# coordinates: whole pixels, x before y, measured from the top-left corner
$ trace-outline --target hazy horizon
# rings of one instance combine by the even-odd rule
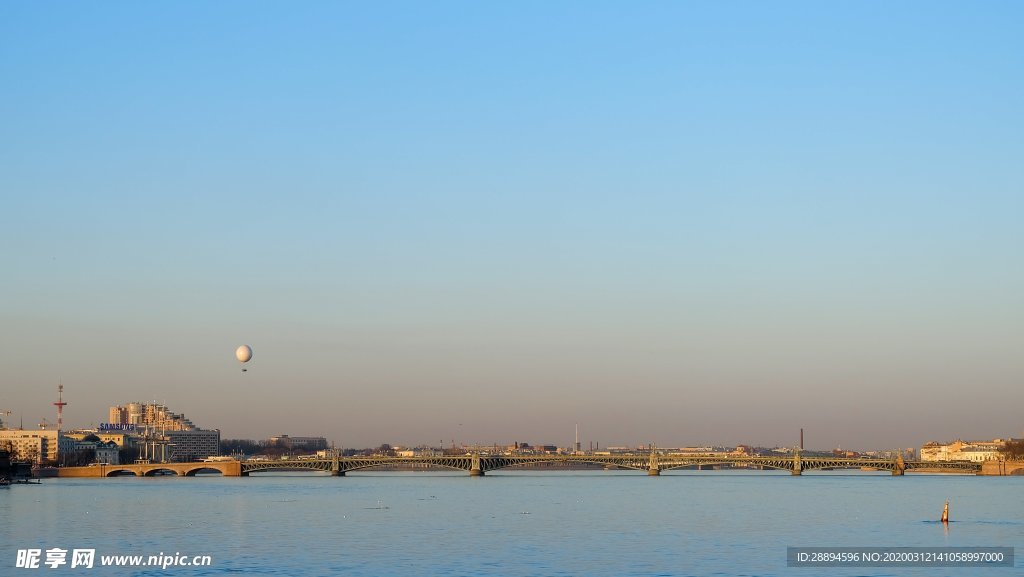
[[[1023,436],[1024,250],[1024,43],[1018,30],[1024,8],[1017,3],[961,4],[561,3],[303,3],[5,4],[0,19],[0,264],[0,407],[33,428],[42,417],[55,422],[56,385],[64,382],[67,426],[105,422],[109,405],[155,400],[228,438],[321,435],[345,447],[430,443],[571,443],[576,422],[585,445],[797,444],[803,426],[808,448],[883,449],[947,440]],[[254,347],[249,370],[242,374],[233,352],[242,343]]]

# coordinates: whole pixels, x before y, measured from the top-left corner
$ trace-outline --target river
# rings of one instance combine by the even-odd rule
[[[227,574],[384,576],[423,575],[569,576],[784,575],[983,575],[993,577],[1018,574],[1015,568],[833,568],[822,570],[786,566],[787,547],[887,547],[1016,546],[1024,544],[1024,478],[853,472],[812,472],[796,478],[783,471],[672,471],[656,477],[633,471],[501,471],[474,479],[463,473],[411,472],[360,472],[341,477],[297,473],[228,478],[218,476],[90,479],[45,479],[41,485],[0,488],[0,575],[223,575]],[[100,557],[112,555],[164,555],[176,559],[211,558],[205,566],[131,567],[101,566]],[[43,551],[39,569],[16,568],[19,549]],[[73,549],[96,550],[93,569],[69,567]],[[47,549],[68,550],[67,563],[52,569],[44,565]],[[936,523],[947,497],[951,504],[951,524]]]

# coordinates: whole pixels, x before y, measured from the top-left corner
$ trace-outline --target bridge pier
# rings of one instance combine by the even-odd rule
[[[648,476],[660,476],[660,466],[658,457],[657,453],[652,443],[652,450],[649,457],[648,470]]]
[[[484,472],[482,467],[480,458],[479,454],[474,453],[471,458],[470,468],[469,473],[471,477],[479,477],[484,476]]]
[[[658,468],[652,468],[648,469],[648,476],[660,476],[660,469]]]
[[[802,476],[802,464],[799,449],[794,451],[794,456],[793,467],[791,471],[791,475],[796,476]]]
[[[903,476],[906,468],[905,462],[900,454],[894,462],[894,467],[892,470],[892,476]]]

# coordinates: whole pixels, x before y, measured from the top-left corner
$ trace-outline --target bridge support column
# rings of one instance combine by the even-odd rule
[[[469,473],[471,477],[477,477],[484,476],[484,472],[482,468],[480,459],[479,454],[474,453],[472,456]]]
[[[657,452],[653,448],[652,444],[652,451],[649,458],[648,471],[648,476],[660,476],[660,467]]]
[[[798,476],[802,475],[802,464],[799,450],[794,451],[794,457],[793,468],[791,471],[791,475]]]
[[[906,467],[905,463],[901,455],[897,457],[894,463],[894,467],[892,470],[892,476],[903,476],[905,471]]]
[[[330,472],[331,476],[345,476],[345,472],[341,470],[340,463],[337,453],[335,453],[332,462]]]

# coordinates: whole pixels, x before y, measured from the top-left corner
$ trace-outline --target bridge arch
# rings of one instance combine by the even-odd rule
[[[750,463],[747,461],[739,461],[715,460],[703,461],[697,460],[692,462],[667,462],[663,461],[659,463],[659,467],[662,471],[695,467],[699,467],[723,465],[752,464],[763,469],[767,469],[785,471],[792,471],[792,463],[770,461]],[[807,470],[807,466],[802,470]]]
[[[216,473],[222,476],[224,475],[224,471],[219,468],[215,467],[207,466],[203,466],[190,469],[183,472],[184,476],[191,477],[195,476],[199,473]]]
[[[767,463],[758,463],[762,470],[767,469],[782,471],[788,471],[793,472],[793,467],[789,464]],[[800,470],[808,470],[808,468],[804,468]]]
[[[988,475],[1024,476],[1024,461],[1018,460],[1000,460],[998,461],[991,461],[983,462],[982,467],[981,474]]]
[[[138,475],[136,472],[130,469],[122,468],[118,468],[120,469],[115,469],[105,472],[104,477],[130,476],[137,477]]]
[[[394,465],[412,465],[410,464],[422,465],[425,463],[418,461],[414,461],[404,462],[397,461],[385,463],[376,463],[354,464],[346,468],[344,472],[364,471],[374,469],[387,470]],[[432,468],[439,468],[463,472],[465,472],[469,469],[454,464],[443,462],[431,462],[426,464]]]
[[[164,476],[170,476],[172,475],[177,476],[181,474],[176,470],[171,468],[158,467],[154,467],[143,472],[143,476],[147,477]],[[171,475],[167,475],[168,472]]]
[[[297,466],[291,465],[285,466],[264,465],[260,466],[248,467],[243,469],[242,474],[246,476],[252,473],[295,472],[306,473],[329,473],[330,469],[314,466]]]
[[[648,471],[649,462],[647,458],[628,461],[612,458],[569,456],[539,456],[535,458],[520,458],[510,459],[497,456],[495,457],[481,457],[481,463],[488,472],[497,470],[536,465],[542,463],[556,463],[567,464],[574,463],[598,465],[618,469],[641,471]]]
[[[833,469],[851,470],[880,471],[892,471],[894,467],[880,464],[872,464],[869,466],[844,464],[840,465],[835,465],[815,463],[809,463],[805,461],[802,465],[802,471],[807,471]]]

